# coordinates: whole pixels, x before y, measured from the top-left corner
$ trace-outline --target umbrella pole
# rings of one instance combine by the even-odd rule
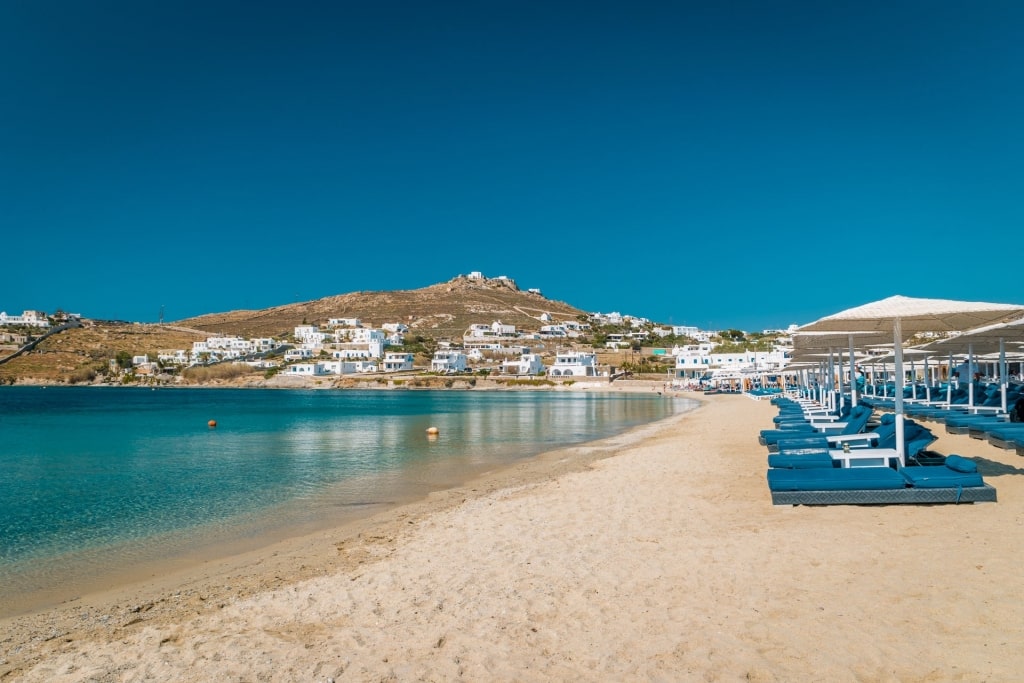
[[[948,360],[947,377],[947,396],[946,400],[947,408],[951,405],[952,383],[953,363],[952,351],[950,351]]]
[[[894,360],[896,368],[897,388],[895,399],[896,453],[900,466],[904,466],[905,443],[904,424],[904,409],[902,383],[903,372],[902,334],[900,317],[895,317],[894,322]]]
[[[1007,404],[1008,374],[1005,353],[1005,343],[1004,338],[1000,337],[999,342],[999,369],[1001,400],[1001,409],[1003,413],[1007,413]]]
[[[925,356],[924,361],[924,370],[925,392],[925,397],[926,403],[931,403],[931,379],[929,369],[928,356]]]
[[[975,384],[973,374],[968,381],[968,412],[973,412]],[[968,349],[967,372],[970,376],[974,367],[975,367],[973,349],[973,343],[968,343]]]
[[[851,407],[857,407],[858,403],[858,397],[856,371],[856,367],[853,342],[853,336],[851,333],[848,337],[849,341],[850,377],[851,399]]]

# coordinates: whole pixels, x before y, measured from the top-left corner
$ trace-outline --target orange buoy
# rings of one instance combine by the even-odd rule
[[[439,433],[439,429],[433,426],[426,429],[426,433],[429,435],[436,435]]]
[[[208,426],[211,428],[215,428],[217,425],[217,424],[216,420],[209,420],[208,422]]]

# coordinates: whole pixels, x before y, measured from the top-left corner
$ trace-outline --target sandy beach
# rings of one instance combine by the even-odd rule
[[[974,457],[1000,495],[998,504],[872,507],[773,507],[765,482],[766,452],[755,440],[758,429],[770,426],[775,407],[739,395],[710,396],[698,410],[603,441],[554,452],[347,527],[296,539],[253,553],[69,602],[56,609],[0,622],[0,680],[7,681],[379,681],[643,681],[722,680],[785,681],[1011,681],[1024,669],[1024,584],[1017,557],[1024,547],[1024,459],[929,424],[941,437],[932,449]]]

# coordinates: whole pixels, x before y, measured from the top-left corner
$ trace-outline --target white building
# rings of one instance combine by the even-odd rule
[[[337,359],[322,362],[325,373],[341,375],[376,372],[378,367],[376,361],[368,360],[345,360]]]
[[[543,325],[540,327],[539,334],[542,338],[564,338],[568,337],[568,330],[564,325],[558,324],[554,324],[550,325]]]
[[[385,355],[383,362],[383,372],[394,372],[409,371],[413,370],[414,354],[410,353],[400,353],[390,352]]]
[[[295,348],[287,350],[284,356],[285,361],[289,361],[311,359],[314,354],[313,350],[308,348]]]
[[[622,325],[624,320],[622,315],[618,312],[612,312],[607,314],[597,313],[591,315],[592,319],[599,324],[604,325]]]
[[[8,325],[15,326],[19,325],[45,328],[50,326],[46,313],[41,311],[26,310],[19,316],[6,314],[6,312],[0,312],[0,326]]]
[[[303,344],[314,346],[322,345],[326,338],[326,333],[320,332],[318,326],[308,325],[295,326],[293,335],[296,340]]]
[[[362,326],[361,320],[357,318],[330,318],[328,321],[328,327],[358,328]]]
[[[722,370],[740,372],[774,371],[782,369],[790,359],[786,351],[778,349],[771,351],[746,351],[726,353],[714,353],[714,344],[701,344],[674,348],[672,352],[676,359],[675,376],[681,378],[698,378],[713,370]]]
[[[504,374],[517,375],[528,375],[532,376],[544,373],[545,367],[540,354],[522,354],[518,360],[511,360],[505,361],[502,365],[502,371]]]
[[[176,349],[174,350],[163,350],[158,353],[158,361],[166,365],[187,365],[189,362],[189,353],[183,349]]]
[[[408,333],[409,329],[408,325],[399,322],[397,323],[385,323],[381,326],[384,331],[394,334],[404,334]]]
[[[295,363],[286,367],[284,374],[291,376],[322,376],[329,373],[325,372],[324,363]]]
[[[589,377],[597,376],[597,358],[595,353],[571,351],[567,352],[559,352],[556,356],[555,364],[548,369],[548,377],[554,377],[584,376]]]
[[[632,345],[630,341],[624,334],[609,334],[606,336],[605,347],[611,349],[628,348]]]
[[[465,370],[467,366],[467,357],[463,352],[455,350],[439,350],[434,353],[431,363],[430,371],[435,372],[448,373],[461,372]]]

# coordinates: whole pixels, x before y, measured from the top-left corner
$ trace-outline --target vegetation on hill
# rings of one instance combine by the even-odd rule
[[[108,375],[110,360],[122,363],[133,356],[146,355],[155,360],[160,349],[191,349],[193,341],[205,339],[207,334],[199,332],[190,332],[177,327],[126,323],[87,323],[84,327],[66,330],[43,341],[33,350],[0,366],[0,384],[11,383],[17,380],[49,382],[89,383]]]

